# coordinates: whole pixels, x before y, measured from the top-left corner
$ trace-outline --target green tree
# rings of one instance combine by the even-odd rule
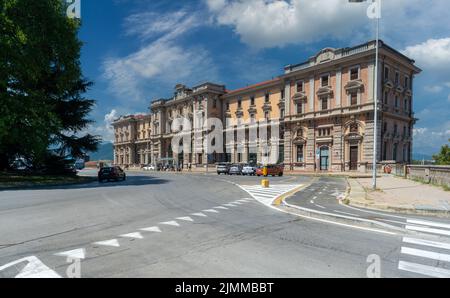
[[[435,160],[437,165],[450,165],[450,148],[448,144],[447,144],[443,146],[442,147],[440,153],[433,155],[433,159]],[[450,144],[450,140],[449,138],[449,142]]]
[[[66,17],[64,0],[41,0],[37,1],[21,0],[0,0],[0,153],[0,170],[7,168],[11,161],[18,157],[24,157],[36,166],[42,164],[52,155],[57,155],[62,159],[68,156],[79,157],[86,151],[95,151],[100,141],[99,137],[82,133],[92,121],[87,118],[94,104],[93,100],[84,98],[83,95],[92,84],[83,77],[80,64],[80,52],[82,45],[78,38],[79,21]]]

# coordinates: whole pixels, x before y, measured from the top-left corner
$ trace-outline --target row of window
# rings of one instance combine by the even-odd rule
[[[411,86],[411,81],[409,77],[410,76],[404,75],[403,80],[403,87],[406,89],[412,89]],[[401,84],[400,79],[400,73],[399,71],[395,71],[394,85],[398,86]],[[390,78],[390,67],[386,66],[385,65],[384,72],[384,80],[389,80]]]
[[[407,127],[405,124],[403,127],[403,136],[408,137],[412,136],[411,135],[411,126]],[[398,124],[394,124],[393,130],[393,134],[394,136],[398,135]],[[383,134],[388,132],[388,123],[386,122],[384,122],[383,127]]]
[[[406,111],[411,111],[412,109],[412,102],[410,98],[411,97],[404,97],[403,100],[403,109]],[[384,92],[383,101],[385,105],[389,105],[389,92],[387,91]],[[400,109],[400,98],[397,94],[394,99],[394,107],[398,109],[399,107]]]

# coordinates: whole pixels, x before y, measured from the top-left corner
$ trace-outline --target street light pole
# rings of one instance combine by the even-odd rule
[[[376,33],[375,70],[375,78],[374,82],[375,86],[374,91],[374,123],[373,158],[373,181],[372,185],[374,190],[376,190],[377,184],[377,158],[378,136],[378,109],[379,75],[379,28],[381,16],[381,0],[372,0],[372,4],[370,6],[367,11],[367,16],[372,19],[375,18],[376,20]],[[350,3],[360,3],[365,2],[368,0],[349,0]]]
[[[373,167],[373,189],[376,190],[377,186],[377,157],[378,135],[378,106],[379,72],[379,32],[380,16],[377,16],[376,21],[376,47],[375,70],[375,88],[374,93],[375,91],[374,100],[374,134]],[[381,12],[381,0],[377,0],[379,1],[379,8]]]

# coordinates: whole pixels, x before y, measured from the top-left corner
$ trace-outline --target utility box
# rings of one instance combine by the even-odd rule
[[[268,179],[263,179],[261,182],[261,186],[264,188],[268,188],[270,187],[270,183]]]

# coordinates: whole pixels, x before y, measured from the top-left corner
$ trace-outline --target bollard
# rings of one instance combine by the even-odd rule
[[[263,179],[261,182],[261,186],[264,188],[269,188],[270,184],[269,180],[267,179]]]

